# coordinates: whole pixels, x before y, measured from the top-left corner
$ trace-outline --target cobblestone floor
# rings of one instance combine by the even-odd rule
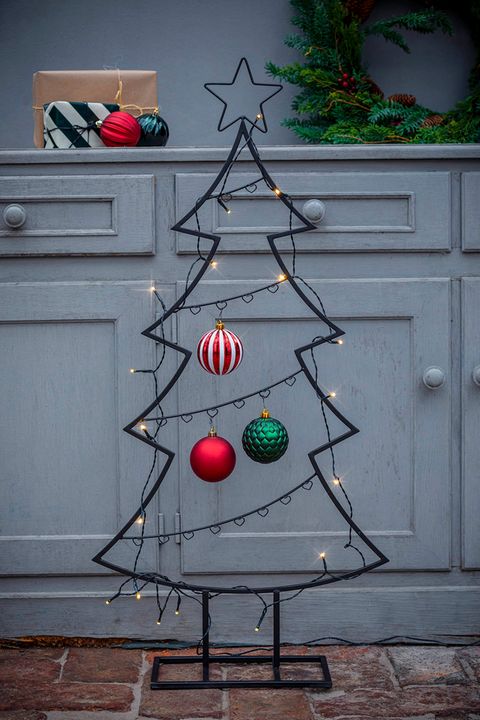
[[[327,656],[334,684],[332,690],[319,692],[302,689],[265,690],[251,689],[168,691],[150,691],[149,686],[151,663],[156,654],[176,654],[170,651],[157,652],[103,648],[70,648],[0,649],[0,720],[139,720],[154,718],[161,720],[378,720],[396,720],[408,718],[427,720],[480,720],[480,648],[382,647],[361,647],[329,646],[322,650]],[[231,665],[217,669],[224,675],[235,677],[261,677],[265,669],[256,665],[240,667]],[[308,665],[301,670],[291,668],[289,678],[300,672],[318,672]],[[319,653],[319,648],[294,648],[296,653]],[[171,677],[188,671],[185,667],[170,668]]]

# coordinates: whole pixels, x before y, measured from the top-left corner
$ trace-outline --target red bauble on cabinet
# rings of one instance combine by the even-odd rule
[[[115,111],[107,116],[100,124],[100,137],[105,145],[111,147],[115,147],[136,146],[141,136],[141,128],[135,117],[126,112],[122,111]]]
[[[229,476],[234,469],[236,462],[236,457],[234,449],[230,443],[223,438],[218,436],[214,428],[209,431],[208,436],[199,440],[192,448],[190,456],[190,462],[193,472],[201,479],[207,482],[218,482],[223,480]]]

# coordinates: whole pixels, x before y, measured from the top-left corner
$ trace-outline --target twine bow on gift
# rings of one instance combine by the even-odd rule
[[[148,111],[152,112],[152,114],[157,115],[159,114],[159,110],[158,106],[150,106],[142,107],[132,103],[124,104],[122,103],[123,97],[123,82],[120,75],[120,71],[117,67],[118,87],[117,92],[114,99],[114,103],[119,105],[119,110],[128,112],[136,117],[144,114]],[[130,111],[136,111],[137,115],[133,112]]]

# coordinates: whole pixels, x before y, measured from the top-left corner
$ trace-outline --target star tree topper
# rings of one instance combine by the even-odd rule
[[[263,111],[263,105],[282,90],[282,85],[270,83],[258,83],[254,81],[248,61],[243,57],[240,61],[235,72],[233,79],[230,83],[205,83],[204,88],[221,101],[224,107],[216,130],[220,132],[243,120],[264,133],[268,130]],[[234,107],[235,100],[249,107],[249,115],[241,114],[235,115],[235,111],[229,107],[229,102]],[[213,88],[223,88],[221,95],[216,92]],[[272,91],[266,89],[274,89]]]

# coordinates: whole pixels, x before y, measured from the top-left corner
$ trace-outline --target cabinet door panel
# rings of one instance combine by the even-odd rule
[[[140,337],[139,332],[152,318],[152,302],[145,283],[61,283],[5,284],[0,286],[0,339],[2,398],[0,424],[3,500],[1,508],[1,572],[7,574],[55,574],[98,573],[100,569],[91,562],[91,557],[117,529],[121,519],[125,520],[138,504],[139,483],[148,466],[150,456],[120,430],[150,395],[129,372],[130,365],[149,367],[153,359],[151,343]]]
[[[480,278],[464,278],[462,283],[463,323],[462,358],[462,422],[463,462],[462,467],[463,525],[463,568],[468,569],[480,569],[480,446],[478,435],[480,424],[480,387],[474,380],[478,381],[478,370],[474,377],[474,370],[480,366],[480,329],[479,318],[480,296]]]
[[[371,251],[385,250],[390,251],[448,251],[451,246],[451,175],[445,172],[359,173],[311,173],[276,173],[274,177],[279,187],[291,197],[300,212],[305,201],[314,198],[321,200],[325,206],[325,216],[316,229],[295,238],[298,249],[305,252],[323,252],[356,250]],[[208,202],[199,209],[199,218],[204,231],[223,235],[219,252],[269,252],[265,236],[269,233],[287,230],[289,225],[288,211],[271,191],[259,182],[257,191],[253,194],[245,190],[235,194],[228,202],[229,214],[215,201]],[[178,220],[190,209],[214,179],[214,174],[188,174],[176,175],[176,211]],[[190,237],[177,233],[177,251],[183,253],[196,253],[195,244]],[[249,175],[240,173],[229,177],[229,187],[239,187],[250,181],[258,180],[258,173]],[[279,247],[288,252],[291,248],[288,240],[279,240]]]
[[[0,256],[71,255],[153,255],[155,250],[154,179],[153,175],[123,175],[83,176],[8,177],[0,179]],[[12,228],[4,221],[3,212],[9,204],[20,204],[26,212],[26,219],[22,227]],[[164,188],[160,187],[160,201],[164,204]]]
[[[329,316],[346,330],[345,344],[324,346],[316,353],[321,388],[336,392],[336,406],[360,428],[360,433],[335,447],[337,467],[355,509],[354,519],[391,560],[388,569],[449,569],[449,491],[450,487],[449,382],[437,391],[428,390],[421,381],[425,368],[439,364],[449,376],[449,280],[436,280],[338,280],[308,281],[324,301]],[[244,409],[222,408],[215,420],[219,434],[227,438],[237,450],[237,467],[226,481],[213,485],[195,478],[187,461],[192,444],[207,432],[209,419],[204,413],[180,429],[180,465],[182,530],[217,522],[269,502],[308,477],[313,471],[306,454],[324,441],[325,433],[319,404],[302,374],[292,388],[282,385],[272,391],[266,403],[272,415],[283,421],[290,435],[290,446],[282,461],[265,466],[251,462],[241,450],[241,437],[244,426],[261,411],[262,401],[258,395],[247,401]],[[266,518],[251,515],[241,528],[229,523],[214,537],[209,531],[197,533],[192,541],[182,539],[182,569],[185,574],[206,573],[292,572],[315,572],[319,551],[327,551],[331,559],[341,555],[348,528],[317,481],[312,490],[295,492],[288,506],[274,505]],[[285,282],[276,294],[261,293],[250,303],[232,303],[222,312],[227,325],[244,340],[245,356],[239,368],[230,375],[218,378],[207,375],[195,360],[189,364],[178,385],[180,409],[185,412],[218,404],[263,388],[299,368],[293,350],[326,331]],[[205,310],[195,317],[188,313],[178,314],[180,344],[193,348],[201,334],[213,326],[214,311]],[[252,283],[201,283],[192,303],[251,291]],[[344,431],[344,427],[331,416],[328,421],[333,438]],[[332,478],[329,455],[318,456],[326,477]]]
[[[462,173],[462,248],[464,252],[480,252],[480,205],[478,200],[480,195],[480,172]]]

